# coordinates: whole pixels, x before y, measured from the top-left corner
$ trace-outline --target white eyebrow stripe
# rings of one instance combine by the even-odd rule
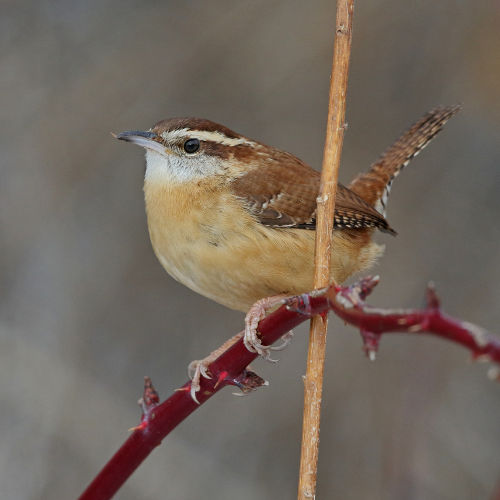
[[[203,141],[210,141],[229,146],[246,145],[255,146],[256,143],[245,138],[231,138],[218,131],[202,131],[183,128],[184,129],[175,130],[161,133],[161,137],[168,142],[183,138],[197,138]]]

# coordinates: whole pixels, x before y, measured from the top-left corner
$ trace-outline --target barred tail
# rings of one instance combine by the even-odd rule
[[[368,203],[376,208],[385,217],[386,205],[393,181],[404,167],[440,132],[447,121],[461,109],[459,105],[444,107],[438,107],[426,114],[399,138],[392,146],[388,148],[378,161],[373,164],[368,172],[358,175],[348,187]]]

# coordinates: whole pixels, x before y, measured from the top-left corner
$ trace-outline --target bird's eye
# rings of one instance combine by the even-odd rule
[[[191,154],[192,154],[198,151],[200,147],[200,142],[198,139],[195,138],[186,140],[183,146],[186,153]]]

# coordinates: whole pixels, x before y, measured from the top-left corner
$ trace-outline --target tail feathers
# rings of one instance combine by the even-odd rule
[[[394,180],[403,168],[440,132],[447,121],[461,109],[460,104],[446,107],[437,107],[426,114],[400,137],[393,145],[388,148],[378,161],[373,164],[368,172],[358,175],[348,187],[385,216],[387,200]]]

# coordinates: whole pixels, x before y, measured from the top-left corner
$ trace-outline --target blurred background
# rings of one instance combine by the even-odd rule
[[[75,499],[139,421],[143,376],[150,375],[163,398],[186,380],[186,364],[207,354],[242,327],[243,316],[197,295],[168,277],[151,252],[142,196],[143,151],[112,139],[110,132],[148,128],[160,119],[175,116],[204,116],[263,142],[293,152],[318,169],[321,163],[335,16],[335,1],[123,1],[119,0],[1,2],[0,265],[0,497],[20,499]],[[500,224],[500,126],[500,3],[469,0],[378,1],[357,3],[341,179],[346,183],[373,161],[407,127],[435,105],[462,102],[464,109],[394,183],[387,217],[400,236],[377,236],[388,248],[376,271],[383,279],[370,301],[377,306],[422,306],[426,282],[434,280],[446,311],[500,333]],[[500,478],[500,388],[486,378],[487,365],[472,364],[465,349],[431,337],[385,336],[375,364],[364,358],[358,333],[332,317],[329,337],[321,441],[318,497],[332,499],[490,499]],[[299,458],[307,329],[304,324],[276,366],[258,360],[253,366],[271,385],[241,399],[224,390],[174,431],[123,487],[117,499],[295,498]]]

